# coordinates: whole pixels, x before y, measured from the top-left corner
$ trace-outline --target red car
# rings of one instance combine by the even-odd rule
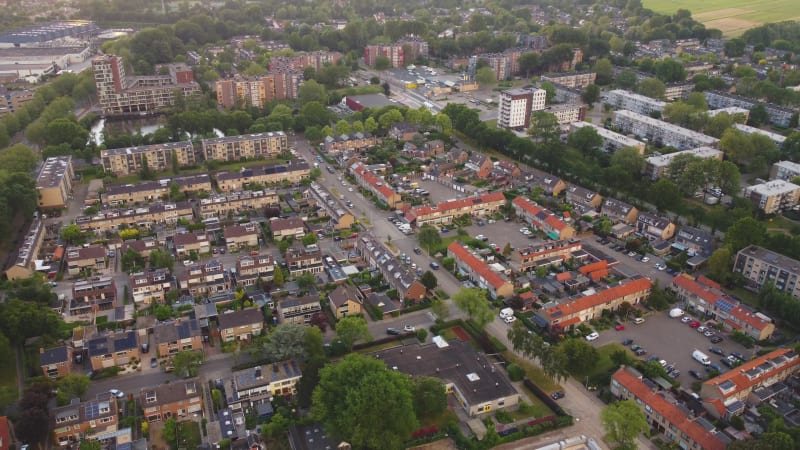
[[[688,325],[693,329],[694,329],[698,328],[701,324],[701,323],[697,321],[693,321]]]
[[[618,324],[615,326],[615,330],[620,331],[621,331],[625,330],[625,326],[622,324]]]

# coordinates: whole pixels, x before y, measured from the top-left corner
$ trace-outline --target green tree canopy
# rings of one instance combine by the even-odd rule
[[[173,356],[173,365],[176,377],[187,378],[197,376],[199,370],[199,366],[203,360],[203,354],[193,350],[183,350]]]
[[[90,382],[89,378],[87,376],[80,374],[69,374],[57,381],[57,401],[60,406],[67,405],[74,398],[79,398],[83,396],[88,389]]]
[[[356,316],[348,316],[339,320],[336,325],[336,336],[344,345],[350,351],[356,341],[362,341],[366,342],[372,340],[372,338],[364,318]]]
[[[447,406],[446,390],[444,385],[441,380],[431,377],[420,377],[413,380],[413,395],[414,409],[417,417],[421,419],[435,417],[443,413]]]
[[[632,400],[626,400],[613,403],[605,407],[601,412],[601,421],[606,431],[606,438],[620,445],[616,448],[628,449],[632,450],[637,448],[635,441],[638,436],[643,433],[647,434],[649,430],[649,425],[644,414],[637,404]]]
[[[489,303],[486,298],[486,294],[483,290],[472,288],[462,288],[460,291],[453,295],[452,299],[457,307],[467,314],[470,320],[477,324],[479,328],[483,329],[494,317],[494,313]]]
[[[442,241],[441,236],[437,229],[425,223],[420,229],[417,238],[421,246],[427,249],[429,253],[432,252],[433,248],[438,247]]]
[[[40,159],[38,155],[29,147],[23,144],[16,144],[0,152],[0,170],[5,170],[12,173],[17,172],[26,174],[32,172],[36,167]]]

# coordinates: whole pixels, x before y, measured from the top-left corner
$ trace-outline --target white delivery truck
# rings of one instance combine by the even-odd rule
[[[500,316],[503,320],[504,319],[508,317],[514,316],[514,310],[511,308],[502,308],[500,312]]]
[[[710,361],[707,355],[699,350],[695,349],[693,353],[692,354],[693,359],[694,359],[699,362],[705,366],[706,366],[710,365]]]

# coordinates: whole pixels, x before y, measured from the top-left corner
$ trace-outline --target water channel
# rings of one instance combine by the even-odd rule
[[[118,119],[100,118],[91,126],[89,139],[94,141],[99,145],[104,142],[103,132],[105,131],[112,136],[123,134],[132,134],[141,133],[142,135],[151,134],[166,125],[166,118],[162,116],[150,116],[146,117],[131,119]],[[213,129],[214,133],[219,137],[225,136],[223,132],[217,129]]]

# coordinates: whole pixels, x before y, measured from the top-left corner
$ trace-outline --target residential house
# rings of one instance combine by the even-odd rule
[[[250,308],[242,310],[223,313],[218,316],[219,328],[220,335],[223,342],[240,341],[247,341],[252,337],[261,335],[264,325],[264,316],[260,309],[256,308]]]
[[[258,283],[259,278],[265,281],[272,281],[275,271],[275,262],[271,255],[263,255],[259,254],[258,256],[242,256],[237,260],[236,267],[236,281],[237,285],[245,287],[254,286]]]
[[[285,260],[288,269],[292,277],[296,277],[306,273],[316,274],[321,273],[324,269],[322,262],[322,255],[318,246],[313,245],[307,246],[294,246],[287,249]]]
[[[146,237],[146,238],[134,240],[128,240],[123,242],[120,248],[120,256],[125,255],[129,249],[131,249],[146,259],[149,258],[151,252],[155,250],[163,250],[158,240],[152,237]]]
[[[328,295],[331,309],[338,320],[347,316],[362,314],[362,299],[360,294],[356,288],[348,284],[341,284]]]
[[[238,171],[219,171],[215,175],[220,192],[239,192],[245,190],[246,186],[252,184],[271,185],[287,182],[292,184],[296,184],[309,177],[310,171],[310,167],[306,161],[301,159],[293,159],[286,163],[280,163],[268,164],[261,166],[254,166],[244,167]]]
[[[733,271],[743,274],[745,281],[745,287],[757,291],[767,282],[771,282],[779,291],[785,292],[796,298],[800,299],[800,261],[788,257],[755,245],[751,245],[739,251],[735,260]]]
[[[447,153],[446,158],[447,160],[457,165],[466,164],[469,158],[469,153],[462,149],[457,147],[454,147]]]
[[[473,152],[472,154],[465,164],[465,167],[477,173],[484,171],[489,172],[494,166],[494,165],[491,159],[483,154],[478,152]]]
[[[173,243],[176,255],[179,257],[184,257],[192,254],[199,255],[210,253],[210,243],[207,235],[203,232],[188,232],[186,233],[180,233],[173,236]]]
[[[313,315],[322,312],[319,295],[308,295],[301,297],[292,297],[284,299],[278,301],[277,308],[281,323],[291,323],[305,325],[309,324]]]
[[[387,367],[413,377],[432,377],[441,380],[445,386],[447,393],[455,396],[457,402],[469,417],[477,417],[490,412],[514,407],[519,404],[520,397],[503,370],[496,370],[494,365],[486,355],[478,352],[467,343],[457,340],[445,341],[437,336],[435,344],[401,346],[378,351],[373,355],[378,359],[384,361]]]
[[[231,377],[225,381],[225,390],[227,397],[227,402],[230,409],[235,412],[240,411],[249,406],[254,406],[271,401],[274,397],[281,396],[288,397],[296,394],[296,385],[302,376],[298,362],[293,360],[287,360],[267,365],[254,367],[234,372]]]
[[[90,400],[85,402],[75,399],[68,405],[54,408],[49,412],[52,418],[53,442],[60,447],[78,446],[81,441],[86,440],[96,439],[98,435],[116,431],[118,427],[118,406],[115,398],[110,395],[102,399]]]
[[[616,371],[612,377],[610,387],[612,395],[621,400],[633,400],[639,405],[649,425],[665,436],[667,442],[680,448],[691,449],[716,450],[724,450],[729,440],[714,427],[712,423],[702,417],[694,417],[693,413],[686,407],[678,402],[671,393],[657,390],[657,385],[643,378],[642,374],[631,367],[622,367]]]
[[[88,353],[92,369],[96,371],[112,367],[125,366],[133,360],[140,360],[140,354],[135,331],[125,331],[121,332],[99,335],[89,339],[87,343]]]
[[[277,218],[270,221],[270,228],[274,240],[281,240],[286,237],[301,238],[305,233],[305,225],[302,219],[298,217],[290,217],[292,218],[283,219]]]
[[[324,139],[322,147],[326,153],[333,155],[346,151],[351,151],[360,152],[369,149],[378,145],[382,142],[382,138],[378,137],[367,132],[362,133],[359,132],[348,135],[344,134],[335,136],[328,136]]]
[[[355,222],[355,216],[337,200],[322,186],[312,181],[310,188],[311,196],[316,200],[317,214],[323,218],[326,213],[330,220],[329,225],[336,230],[341,230],[350,229]]]
[[[636,228],[638,232],[643,234],[651,240],[669,240],[674,236],[676,228],[675,224],[668,218],[647,212],[643,212],[638,215],[636,223]]]
[[[213,259],[205,264],[195,264],[187,268],[186,272],[180,276],[178,280],[181,291],[193,296],[214,294],[230,290],[231,286],[230,282],[230,278],[223,265],[217,259]]]
[[[226,245],[230,251],[245,248],[253,248],[259,246],[259,239],[261,235],[261,230],[259,224],[256,222],[252,222],[242,225],[233,225],[225,227],[223,233]]]
[[[621,222],[631,225],[635,223],[638,217],[639,213],[638,209],[633,206],[618,200],[611,198],[606,198],[603,202],[601,209],[601,214],[605,215],[615,223]]]
[[[207,173],[200,174],[182,175],[164,179],[149,181],[144,181],[134,184],[108,184],[104,186],[104,191],[101,197],[103,203],[116,207],[122,205],[142,204],[169,198],[172,194],[172,189],[174,185],[180,193],[189,194],[196,192],[211,192],[211,178]]]
[[[203,411],[203,402],[202,385],[199,379],[182,380],[147,388],[140,389],[139,396],[139,403],[143,411],[144,418],[149,422],[165,421],[171,418],[180,421],[192,415],[199,417]]]
[[[553,333],[560,333],[579,324],[600,316],[604,310],[615,310],[624,302],[636,305],[649,296],[652,283],[646,278],[637,278],[609,288],[586,295],[580,294],[565,301],[552,301],[545,304],[543,308],[537,311],[537,315],[545,321]]]
[[[367,168],[362,162],[356,162],[350,166],[350,172],[355,179],[358,185],[367,190],[377,197],[378,200],[393,209],[402,201],[401,196],[395,191],[384,181]]]
[[[63,345],[57,347],[53,347],[48,349],[41,348],[39,356],[40,360],[40,366],[44,376],[51,379],[55,379],[63,377],[67,375],[71,372],[72,354],[71,348]]]
[[[521,176],[522,172],[517,164],[510,162],[511,161],[502,160],[494,163],[494,169],[503,173],[511,178],[517,178]]]
[[[761,387],[766,387],[787,379],[800,370],[800,357],[793,349],[781,348],[746,362],[732,370],[719,375],[703,382],[700,393],[707,409],[714,417],[728,419],[734,415],[741,414],[749,403],[748,398],[753,391]]]
[[[157,351],[158,356],[163,357],[176,354],[182,351],[190,350],[199,352],[203,351],[203,339],[201,325],[197,319],[192,319],[182,318],[177,320],[158,323],[153,327],[153,336]]]
[[[106,268],[106,249],[102,246],[90,246],[88,247],[74,247],[68,248],[66,252],[67,260],[67,272],[71,275],[77,275],[84,272],[91,274]]]
[[[427,294],[427,290],[421,283],[416,275],[409,267],[402,263],[378,240],[372,236],[362,234],[356,242],[357,249],[362,258],[370,268],[375,269],[380,272],[384,279],[393,289],[397,290],[399,297],[409,303],[414,304],[424,299]]]
[[[557,217],[547,210],[526,198],[518,196],[511,202],[517,216],[522,219],[531,226],[545,233],[550,239],[559,240],[570,239],[574,237],[576,233],[574,228]]]
[[[134,228],[139,227],[145,227],[149,228],[157,224],[176,225],[179,219],[193,220],[194,216],[192,205],[188,202],[176,202],[174,203],[158,203],[135,208],[104,210],[90,216],[80,216],[75,219],[75,223],[84,231],[99,233],[118,230],[122,227]]]
[[[582,244],[580,240],[574,239],[567,240],[549,241],[544,243],[531,245],[512,251],[511,258],[516,270],[520,272],[525,272],[533,270],[539,267],[544,267],[552,265],[559,265],[565,260],[569,259],[573,253],[582,250]]]
[[[577,185],[570,185],[566,191],[566,202],[572,205],[590,209],[591,210],[597,210],[602,204],[603,197],[599,193],[589,190]]]
[[[405,122],[397,122],[391,126],[388,132],[388,137],[392,139],[399,140],[405,142],[413,140],[414,137],[419,134],[419,126]]]
[[[166,298],[167,292],[176,287],[174,277],[165,269],[156,269],[152,271],[134,273],[129,276],[129,287],[135,304],[140,304],[149,305],[153,302],[163,304],[166,302]]]
[[[16,439],[14,438],[12,425],[7,416],[0,416],[0,450],[10,450]]]
[[[76,281],[73,285],[72,292],[72,298],[69,303],[68,307],[70,315],[77,315],[112,309],[116,306],[115,301],[118,296],[115,282],[113,278],[108,276],[101,276]]]
[[[17,248],[14,263],[5,272],[8,279],[12,280],[28,278],[34,274],[37,268],[37,261],[45,234],[44,230],[45,226],[44,222],[35,216],[26,234]]]
[[[205,219],[213,217],[226,217],[232,215],[236,215],[254,213],[262,213],[265,208],[272,207],[277,207],[279,204],[278,194],[273,190],[247,190],[243,191],[229,192],[202,199],[200,201],[199,209],[200,217]]]
[[[367,294],[365,299],[368,304],[382,313],[382,317],[385,319],[390,317],[395,313],[399,313],[401,308],[396,302],[392,301],[389,297],[382,293],[376,293],[372,292]]]
[[[494,271],[485,261],[472,253],[458,242],[452,242],[448,248],[448,255],[454,259],[456,269],[467,276],[477,286],[482,289],[487,289],[490,296],[494,299],[501,297],[508,298],[512,296],[514,292],[514,284],[502,274]]]
[[[465,215],[480,217],[497,213],[506,203],[506,199],[502,192],[478,195],[461,199],[447,201],[434,205],[424,205],[413,208],[406,212],[405,217],[410,223],[415,223],[420,227],[425,224],[448,224],[458,217]]]
[[[544,194],[548,196],[557,197],[568,186],[563,180],[556,176],[536,169],[528,168],[523,172],[522,176],[531,191],[538,189]]]
[[[686,225],[681,227],[677,232],[675,242],[672,246],[680,251],[686,251],[691,256],[698,255],[704,257],[709,257],[716,248],[715,238],[713,234],[703,229]]]

